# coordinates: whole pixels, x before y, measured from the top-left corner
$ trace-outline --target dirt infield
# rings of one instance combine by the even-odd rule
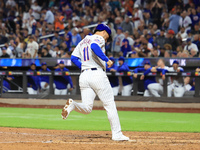
[[[200,133],[178,133],[140,132],[124,132],[125,135],[129,136],[131,140],[126,142],[117,142],[111,140],[111,132],[107,131],[74,131],[52,130],[31,129],[19,128],[8,128],[0,127],[0,149],[3,150],[30,150],[28,149],[34,150],[60,150],[64,149],[71,150],[86,150],[84,149],[91,150],[120,150],[124,149],[129,150],[151,150],[149,149],[156,150],[170,150],[174,149],[179,150],[196,150],[200,149]]]

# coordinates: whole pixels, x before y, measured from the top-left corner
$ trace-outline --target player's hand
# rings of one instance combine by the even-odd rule
[[[116,70],[114,69],[110,69],[110,72],[116,72]]]
[[[73,89],[74,88],[69,88],[68,90],[70,93]]]
[[[196,72],[200,72],[200,68],[196,68]]]
[[[136,78],[137,78],[137,73],[134,73],[133,77]]]
[[[48,83],[45,83],[44,87],[46,88],[48,85]]]
[[[143,74],[140,78],[140,80],[144,80],[144,76],[145,77]]]
[[[157,71],[156,67],[152,67],[151,72],[157,72]]]
[[[165,75],[162,75],[162,79],[165,80]]]
[[[113,63],[110,59],[107,63],[108,67],[108,68],[112,67]]]

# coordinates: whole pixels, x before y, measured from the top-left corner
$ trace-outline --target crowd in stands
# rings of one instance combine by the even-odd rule
[[[93,28],[88,28],[87,25],[95,24],[103,22],[107,22],[112,31],[112,42],[106,44],[107,54],[111,53],[115,57],[121,56],[134,58],[141,57],[199,57],[200,39],[199,35],[200,31],[200,0],[100,0],[47,0],[43,1],[35,0],[0,0],[0,44],[5,45],[1,47],[0,56],[2,58],[39,58],[46,57],[69,58],[71,53],[76,45],[88,34],[92,34]],[[52,34],[54,36],[45,36]]]

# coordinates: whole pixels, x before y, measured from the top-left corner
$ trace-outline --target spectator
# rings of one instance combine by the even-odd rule
[[[134,41],[132,37],[130,36],[128,31],[125,31],[124,34],[125,36],[125,40],[126,38],[129,42],[130,47],[131,46],[132,49],[133,47]]]
[[[47,48],[45,47],[43,47],[42,50],[42,56],[40,57],[52,57],[49,53]]]
[[[180,31],[177,33],[176,38],[180,40],[181,41],[185,39],[187,39],[187,33],[185,32],[185,28],[183,27],[181,27]]]
[[[44,21],[48,24],[53,25],[54,21],[55,20],[54,15],[51,10],[52,9],[43,8],[43,11],[42,11],[45,15]]]
[[[197,13],[195,8],[192,8],[192,10],[190,16],[190,17],[192,21],[192,29],[194,29],[194,25],[199,23],[200,19],[200,18]]]
[[[66,44],[69,50],[71,50],[72,42],[72,34],[68,27],[65,27],[64,30],[65,31],[64,38]]]
[[[199,38],[199,34],[195,34],[194,36],[194,40],[191,42],[197,45],[198,49],[200,49],[200,43]]]
[[[54,77],[55,89],[54,94],[57,95],[65,95],[69,92],[67,91],[71,92],[73,89],[73,85],[72,80],[70,76],[56,76]],[[55,71],[64,71],[68,72],[69,71],[66,67],[65,69],[64,61],[60,61],[59,64],[59,68],[55,69]],[[68,84],[70,84],[70,87],[68,91],[68,88]]]
[[[28,80],[27,82],[28,86],[27,84],[27,90],[28,94],[34,94],[34,95],[38,94],[38,89],[40,89],[40,87],[39,76],[29,75],[31,76],[27,76]],[[31,63],[30,65],[30,69],[27,71],[36,71],[36,64],[35,63]]]
[[[184,10],[181,14],[182,19],[180,21],[182,22],[180,23],[182,27],[184,27],[186,31],[189,30],[191,30],[192,23],[191,19],[188,15],[186,11]]]
[[[130,34],[131,36],[133,33],[133,25],[131,21],[130,23],[130,19],[129,16],[126,16],[124,21],[121,23],[121,27],[123,31],[128,31]]]
[[[38,43],[34,41],[34,39],[32,35],[29,39],[29,44],[28,42],[27,48],[25,54],[30,58],[36,58],[37,56],[37,54],[39,47]]]
[[[152,16],[153,24],[157,24],[158,26],[158,28],[162,27],[160,26],[161,24],[161,20],[162,8],[162,4],[157,0],[155,0],[151,6],[151,10]]]
[[[194,26],[194,28],[191,32],[191,34],[200,34],[200,27],[198,23],[197,22]]]
[[[177,12],[175,8],[174,7],[171,11],[172,15],[170,17],[168,21],[169,21],[169,25],[168,30],[173,30],[175,33],[176,35],[178,33],[178,29],[180,25],[180,21],[181,17],[177,14]]]
[[[137,30],[138,28],[141,24],[142,21],[143,23],[143,16],[142,12],[139,8],[139,5],[138,4],[134,4],[134,10],[132,14],[134,17],[133,18],[134,26]]]
[[[64,16],[62,16],[60,11],[56,12],[54,24],[55,27],[55,31],[59,31],[64,30]]]
[[[7,48],[5,46],[1,48],[1,52],[2,50],[1,55],[0,57],[3,58],[10,58],[10,55],[7,54]]]
[[[124,35],[122,32],[123,31],[121,27],[120,26],[117,30],[117,33],[113,40],[113,43],[112,48],[113,56],[115,57],[119,56],[119,53],[121,49],[122,43],[123,40],[125,36]]]
[[[122,42],[121,52],[123,53],[123,57],[126,57],[128,52],[131,52],[131,45],[130,47],[128,39],[124,39]]]
[[[40,77],[39,75],[40,86],[43,91],[44,89],[44,91],[49,89],[49,76],[41,75]],[[46,62],[43,62],[41,65],[41,69],[38,71],[49,71],[50,72],[51,71],[47,66]]]
[[[186,46],[185,44],[184,50],[187,50],[190,54],[190,52],[192,49],[197,52],[198,52],[198,48],[196,44],[192,43],[191,38],[189,38],[186,40],[187,44]]]
[[[133,84],[133,80],[131,76],[122,76],[122,82],[123,86],[122,91],[122,96],[130,96],[131,94]],[[119,57],[118,61],[119,65],[117,69],[117,72],[126,72],[130,71],[128,66],[125,62],[125,61],[124,57]]]
[[[59,32],[57,31],[54,32],[54,38],[53,36],[52,40],[56,39],[57,40],[57,44],[60,45],[62,41],[59,35]]]
[[[148,49],[147,44],[145,41],[144,44],[143,42],[140,48],[136,48],[134,49],[138,52],[138,56],[141,57],[149,57],[150,55],[150,51],[152,50]]]
[[[41,20],[40,19],[40,15],[41,7],[39,6],[37,1],[35,1],[31,6],[32,11],[33,10],[32,14],[37,21]]]
[[[78,28],[74,28],[72,31],[72,46],[77,46],[80,41],[81,41],[81,37],[79,33],[78,32]]]
[[[117,96],[119,92],[119,81],[118,76],[108,76],[109,82],[110,80],[111,88],[112,86],[114,96]],[[115,64],[115,59],[112,57],[108,58],[112,61],[113,61],[113,66],[109,68],[106,68],[106,71],[113,73],[115,73],[117,70],[117,66]]]
[[[17,52],[16,56],[19,58],[21,58],[23,54],[24,50],[24,45],[23,38],[19,37],[18,36],[15,40],[16,44],[16,52]]]
[[[167,38],[167,42],[166,43],[170,44],[172,47],[172,49],[170,50],[175,51],[176,49],[179,44],[178,40],[175,38],[175,34],[173,30],[168,30]]]
[[[164,47],[165,43],[166,45],[167,39],[164,34],[165,32],[165,30],[163,29],[160,30],[160,35],[156,37],[155,42],[157,44],[158,48]]]

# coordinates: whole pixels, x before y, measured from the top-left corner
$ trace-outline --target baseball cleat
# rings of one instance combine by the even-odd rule
[[[112,138],[113,141],[129,141],[130,140],[129,137],[127,137],[123,135],[121,136],[116,138]]]
[[[71,103],[72,105],[73,100],[72,99],[68,99],[66,103],[66,104],[62,110],[62,111],[61,115],[64,120],[67,119],[67,118],[69,114],[69,111],[68,113],[67,109],[70,105]]]

